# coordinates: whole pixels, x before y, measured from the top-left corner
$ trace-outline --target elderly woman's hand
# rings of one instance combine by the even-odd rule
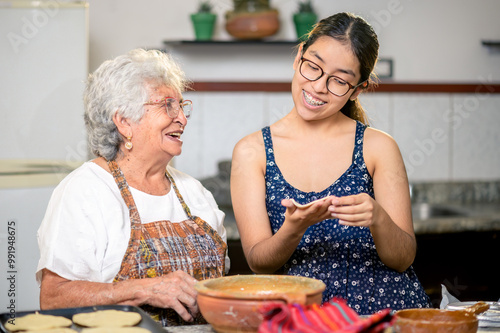
[[[148,287],[140,291],[145,293],[144,295],[136,295],[141,299],[141,303],[150,305],[161,308],[172,308],[186,321],[192,321],[197,315],[199,311],[196,299],[197,293],[194,287],[197,281],[191,276],[183,271],[177,271],[161,277],[143,280],[148,283]]]
[[[41,309],[49,309],[82,306],[104,305],[117,304],[138,306],[146,304],[162,308],[171,308],[175,311],[186,321],[191,321],[198,315],[199,311],[196,301],[197,292],[194,288],[197,280],[183,271],[177,271],[160,277],[140,279],[132,279],[111,283],[104,283],[85,281],[74,281],[66,279],[44,268],[42,272],[42,279],[40,297],[40,303]]]

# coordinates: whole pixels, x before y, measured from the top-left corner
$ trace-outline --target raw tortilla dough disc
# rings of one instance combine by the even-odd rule
[[[136,312],[130,312],[115,310],[102,310],[94,312],[82,313],[73,315],[73,322],[81,326],[92,327],[118,327],[133,326],[137,324],[141,321],[141,315]]]
[[[95,328],[88,328],[82,329],[81,333],[151,333],[151,331],[141,327],[97,327]]]
[[[318,199],[305,204],[300,204],[293,199],[294,198],[290,199],[295,206],[299,208],[306,208],[312,205],[317,202],[322,201],[328,198],[329,197],[324,197],[319,199]]]
[[[72,325],[72,321],[71,320],[61,316],[46,315],[37,313],[33,313],[20,317],[14,319],[15,326],[9,322],[5,323],[5,328],[10,331],[41,330],[52,329],[57,328],[68,327]]]
[[[70,328],[63,327],[65,328],[58,328],[39,330],[24,331],[21,333],[79,333],[75,330]]]

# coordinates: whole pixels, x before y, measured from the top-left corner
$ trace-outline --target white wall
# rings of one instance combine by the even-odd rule
[[[0,280],[0,306],[3,312],[9,311],[8,306],[15,305],[15,311],[39,309],[39,289],[34,277],[39,257],[36,234],[54,186],[62,179],[55,174],[69,162],[81,161],[86,158],[86,139],[83,117],[82,92],[88,71],[88,10],[83,4],[65,4],[57,7],[57,3],[18,2],[12,8],[9,2],[1,1],[0,6],[0,141],[0,271],[4,274]],[[10,221],[15,221],[15,232],[7,227]],[[10,247],[11,264],[7,260],[7,251]]]
[[[381,44],[380,56],[394,59],[394,79],[398,82],[420,82],[491,83],[500,81],[500,49],[481,46],[481,40],[499,40],[500,22],[497,17],[500,10],[500,2],[496,0],[419,0],[312,0],[315,7],[322,17],[341,11],[351,11],[365,17],[376,29]],[[371,94],[362,97],[373,125],[393,135],[399,144],[407,165],[411,181],[500,179],[500,140],[496,130],[500,120],[500,98],[494,95],[412,94]],[[291,109],[291,99],[287,93],[217,93],[192,92],[185,94],[195,102],[194,115],[187,128],[183,153],[176,161],[176,166],[196,177],[203,178],[217,173],[217,162],[222,159],[230,159],[233,146],[240,138],[269,124]],[[195,36],[188,16],[197,8],[198,0],[184,0],[181,5],[173,1],[153,0],[142,2],[127,0],[90,0],[90,67],[93,71],[101,62],[136,47],[164,48],[164,40],[192,40]],[[188,76],[193,80],[206,81],[289,81],[292,75],[293,50],[288,46],[219,46],[212,47],[200,46],[175,46],[168,49],[182,64]],[[282,28],[273,40],[292,40],[296,38],[290,15],[297,9],[297,0],[271,0],[272,5],[280,10]],[[212,0],[218,14],[218,24],[214,39],[223,40],[232,39],[224,30],[224,13],[232,8],[232,0]]]
[[[500,179],[500,133],[498,129],[500,122],[500,96],[492,94],[420,94],[368,93],[361,95],[360,99],[370,118],[371,125],[392,135],[398,143],[404,159],[410,181],[456,181],[495,180]],[[292,101],[289,93],[235,93],[189,92],[184,96],[193,100],[195,108],[184,135],[183,153],[175,159],[175,166],[191,175],[202,178],[217,174],[217,161],[230,159],[234,144],[245,135],[258,130],[285,115],[292,108]]]
[[[379,36],[381,46],[380,56],[394,59],[395,79],[401,81],[445,81],[465,82],[478,81],[480,77],[492,77],[495,81],[500,81],[500,50],[481,46],[482,39],[499,39],[500,23],[498,17],[500,2],[496,0],[418,0],[313,0],[313,4],[322,17],[341,11],[349,11],[362,15],[373,25]],[[189,16],[197,7],[198,0],[184,0],[181,5],[173,0],[153,0],[143,1],[121,0],[90,0],[90,67],[93,71],[101,62],[136,47],[149,47],[162,48],[164,40],[195,39]],[[271,5],[280,10],[281,29],[273,39],[290,40],[295,38],[291,17],[297,6],[297,0],[271,0]],[[215,38],[223,40],[231,39],[224,29],[224,13],[232,8],[232,0],[212,0],[218,15],[218,24]],[[181,59],[186,71],[192,79],[208,79],[206,74],[212,62],[186,59]],[[267,60],[273,63],[277,72],[273,80],[287,80],[288,61],[273,58],[269,53]],[[219,63],[220,75],[212,77],[211,80],[244,79],[240,71],[233,77],[231,68]],[[240,54],[242,64],[257,60]],[[245,73],[253,78],[260,71],[255,68]],[[260,72],[267,81],[265,66]]]
[[[500,82],[500,51],[481,46],[480,39],[499,39],[500,22],[497,18],[500,8],[498,0],[423,0],[419,1],[405,0],[312,0],[318,11],[324,16],[340,11],[352,11],[363,15],[378,29],[381,45],[381,56],[394,58],[395,64],[395,79],[399,81],[470,82]],[[477,180],[500,179],[500,135],[497,128],[500,123],[500,95],[426,94],[368,94],[361,97],[372,119],[372,125],[393,135],[400,145],[411,181],[436,180]],[[4,67],[1,75],[21,80],[20,86],[5,85],[5,95],[0,101],[3,135],[0,145],[3,158],[56,158],[74,161],[83,155],[83,132],[67,125],[73,120],[81,125],[81,114],[77,115],[78,105],[67,103],[68,112],[55,118],[50,113],[56,100],[69,96],[81,96],[82,82],[61,85],[58,79],[70,59],[85,57],[72,46],[62,53],[51,47],[42,47],[42,51],[28,53],[42,64],[48,87],[53,87],[55,92],[40,96],[38,90],[32,87],[32,74],[42,67],[25,65],[25,56],[14,58],[13,65]],[[194,100],[196,111],[186,130],[184,152],[175,162],[177,167],[199,178],[215,175],[218,160],[230,159],[233,146],[243,136],[273,122],[290,110],[292,103],[289,93],[217,93],[189,92],[185,96]],[[90,71],[95,70],[100,63],[136,47],[163,47],[163,40],[193,39],[193,31],[187,16],[196,9],[197,0],[184,0],[181,5],[176,0],[91,0],[89,10],[90,32]],[[0,225],[1,264],[6,263],[6,222],[12,220],[17,222],[19,272],[17,283],[17,310],[34,309],[38,307],[38,291],[34,279],[37,252],[35,233],[42,218],[52,187],[37,186],[29,189],[11,189],[0,192]],[[247,80],[288,81],[291,76],[291,52],[282,48],[238,50],[227,48],[202,52],[211,54],[211,59],[202,59],[184,50],[175,51],[190,78],[197,80]],[[282,29],[276,39],[290,40],[295,38],[291,18],[297,2],[290,0],[270,0],[281,11]],[[213,0],[220,17],[216,39],[229,39],[223,28],[223,13],[231,7],[231,0]],[[38,44],[57,20],[53,19],[27,44],[29,48]],[[32,105],[34,97],[49,113],[43,118]],[[27,105],[18,110],[12,107],[15,101],[27,101]],[[225,57],[234,60],[224,67],[221,61]],[[61,141],[57,136],[68,132],[68,139]],[[0,52],[0,61],[5,64],[5,53]],[[6,294],[1,294],[0,303],[4,306]],[[66,54],[70,54],[67,59],[53,60]],[[6,290],[5,276],[0,290]]]
[[[83,159],[76,151],[85,146],[86,138],[83,117],[82,92],[88,71],[89,54],[88,47],[88,10],[84,5],[44,6],[31,5],[27,2],[18,2],[18,7],[10,8],[3,0],[0,4],[0,87],[0,113],[2,117],[0,124],[0,159],[49,159],[68,160]]]

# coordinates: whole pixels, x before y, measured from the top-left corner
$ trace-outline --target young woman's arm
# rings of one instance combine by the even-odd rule
[[[401,272],[405,270],[412,264],[416,254],[416,242],[413,227],[411,212],[411,202],[409,194],[409,186],[403,160],[396,142],[389,135],[370,128],[365,131],[364,152],[365,161],[373,178],[375,201],[367,194],[354,195],[334,199],[330,209],[332,216],[340,219],[339,223],[354,226],[365,226],[370,228],[380,258],[385,265]]]
[[[250,268],[256,273],[273,273],[285,264],[297,247],[308,226],[329,217],[328,207],[330,203],[326,201],[318,203],[306,209],[296,209],[290,200],[283,200],[283,204],[288,208],[285,214],[285,220],[281,228],[273,235],[267,212],[265,201],[266,194],[265,177],[266,159],[264,145],[261,132],[256,132],[242,139],[235,147],[232,160],[231,181],[231,193],[233,208],[244,252]]]

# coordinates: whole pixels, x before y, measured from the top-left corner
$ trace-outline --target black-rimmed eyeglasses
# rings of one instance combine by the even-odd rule
[[[191,100],[185,100],[180,103],[176,98],[171,97],[167,97],[164,99],[153,101],[149,101],[143,104],[146,105],[160,105],[165,106],[166,113],[172,119],[177,117],[181,108],[187,120],[191,115],[192,110],[193,108],[192,104],[193,104]]]
[[[319,80],[322,76],[326,74],[328,76],[326,85],[328,91],[336,96],[341,97],[347,94],[349,90],[354,89],[364,84],[368,81],[364,81],[355,86],[344,80],[334,75],[330,75],[327,73],[325,73],[321,67],[315,63],[301,56],[301,63],[299,69],[300,74],[305,78],[310,81],[315,81]]]

